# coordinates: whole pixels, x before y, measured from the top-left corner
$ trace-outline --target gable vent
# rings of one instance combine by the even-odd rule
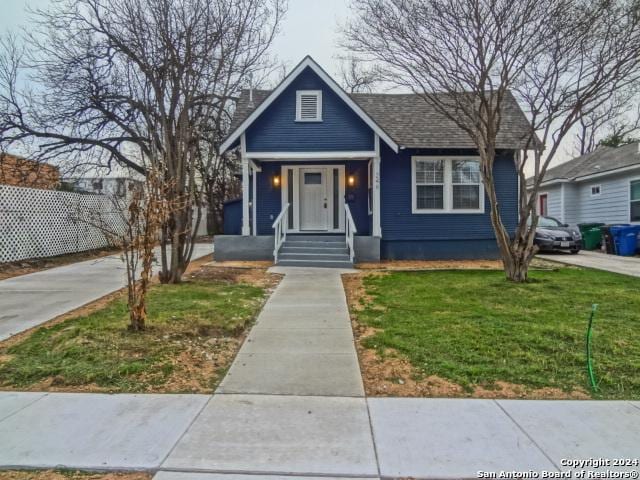
[[[297,91],[296,121],[322,121],[322,91],[303,90],[305,91]]]

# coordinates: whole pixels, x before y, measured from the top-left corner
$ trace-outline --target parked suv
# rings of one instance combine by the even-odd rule
[[[540,251],[552,251],[559,250],[568,251],[573,254],[577,254],[582,247],[582,236],[577,226],[570,226],[559,221],[552,217],[540,216],[536,230],[534,242],[539,247]]]

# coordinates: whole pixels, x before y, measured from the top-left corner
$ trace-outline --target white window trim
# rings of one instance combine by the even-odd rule
[[[297,90],[296,93],[296,122],[322,122],[322,90]],[[317,100],[316,118],[301,118],[301,98],[303,95],[308,96],[315,95]]]
[[[640,177],[634,177],[629,179],[628,186],[628,214],[627,218],[628,218],[630,223],[635,224],[636,224],[640,223],[640,221],[638,220],[631,220],[631,206],[632,202],[636,202],[639,200],[632,200],[631,195],[632,192],[631,187],[631,183],[640,181]]]
[[[590,185],[590,196],[592,197],[596,197],[601,195],[602,193],[602,188],[601,184],[593,184],[595,185]],[[598,189],[598,193],[593,193],[594,188],[596,188]]]
[[[455,160],[461,160],[470,159],[480,161],[479,156],[411,156],[411,178],[412,200],[412,214],[485,214],[485,195],[484,186],[481,179],[479,185],[479,209],[453,209],[453,188],[451,163]],[[443,209],[417,209],[417,202],[416,164],[416,160],[444,160],[444,189]]]
[[[372,215],[373,213],[372,196],[373,198],[373,159],[368,161],[367,168],[368,181],[367,186],[367,195],[368,211],[368,215]]]

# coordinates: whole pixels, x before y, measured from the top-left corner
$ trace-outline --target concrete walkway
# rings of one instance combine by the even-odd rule
[[[573,255],[564,253],[542,254],[537,255],[537,257],[547,260],[578,266],[592,268],[631,276],[640,277],[640,258],[634,257],[626,257],[604,254],[599,252],[587,251],[583,250],[579,254]]]
[[[0,468],[144,469],[158,472],[154,480],[291,480],[295,478],[391,478],[406,477],[435,479],[478,478],[478,473],[507,471],[566,472],[562,459],[617,458],[638,458],[640,439],[640,402],[616,401],[539,401],[452,399],[364,398],[339,271],[317,269],[282,269],[287,274],[264,309],[216,395],[125,395],[0,393]],[[637,471],[639,467],[605,467],[609,470]],[[606,469],[587,468],[600,474]]]
[[[79,307],[126,286],[126,268],[119,255],[114,255],[67,265],[0,281],[0,341]],[[193,259],[195,259],[213,252],[212,244],[197,244],[194,249]]]
[[[277,267],[274,271],[287,273],[264,307],[253,328],[217,391],[221,393],[266,394],[285,395],[364,396],[364,392],[345,295],[340,275],[343,270],[326,268],[297,268]]]

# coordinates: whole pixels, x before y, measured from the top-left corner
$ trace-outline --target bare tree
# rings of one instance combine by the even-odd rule
[[[217,147],[232,103],[246,76],[269,67],[272,63],[266,53],[276,34],[286,6],[282,0],[62,0],[49,10],[35,12],[33,19],[35,28],[20,39],[4,38],[0,60],[0,139],[5,146],[20,142],[34,142],[41,158],[90,159],[100,165],[123,164],[142,172],[153,169],[161,173],[169,200],[181,197],[183,207],[172,212],[162,228],[161,281],[178,283],[190,260],[205,193],[199,172],[208,172],[218,158]],[[195,215],[197,228],[190,228]]]
[[[374,89],[382,80],[382,74],[374,67],[367,67],[363,61],[354,55],[347,55],[349,56],[339,57],[340,63],[340,68],[339,77],[340,83],[344,90],[350,93],[371,93]]]
[[[637,81],[640,61],[640,18],[637,1],[557,0],[353,0],[352,5],[356,18],[345,30],[346,44],[355,52],[383,64],[389,81],[410,88],[432,107],[464,130],[478,148],[482,181],[490,203],[490,216],[507,278],[517,282],[527,281],[529,263],[536,252],[533,230],[537,224],[535,201],[546,171],[562,141],[581,118],[599,108],[617,92]],[[493,168],[498,146],[497,139],[503,125],[503,108],[510,94],[515,96],[531,121],[530,131],[521,140],[522,149],[516,159],[520,185],[525,185],[530,164],[533,171],[530,196],[523,187],[519,194],[519,221],[514,232],[503,223],[495,185]]]
[[[575,149],[578,155],[584,155],[594,150],[599,145],[617,146],[633,141],[632,135],[640,130],[640,105],[635,103],[633,94],[626,94],[622,95],[615,95],[601,107],[584,116],[579,119],[575,141]]]
[[[160,229],[170,216],[172,211],[182,208],[179,199],[170,199],[165,191],[168,187],[161,174],[154,169],[149,169],[143,183],[135,185],[126,196],[111,194],[107,196],[111,207],[105,210],[101,203],[99,208],[76,211],[74,221],[88,224],[102,232],[110,246],[119,248],[126,267],[127,291],[127,302],[129,314],[129,329],[133,331],[145,330],[147,313],[146,307],[148,290],[151,284],[153,263],[155,258],[154,249],[158,244]]]

